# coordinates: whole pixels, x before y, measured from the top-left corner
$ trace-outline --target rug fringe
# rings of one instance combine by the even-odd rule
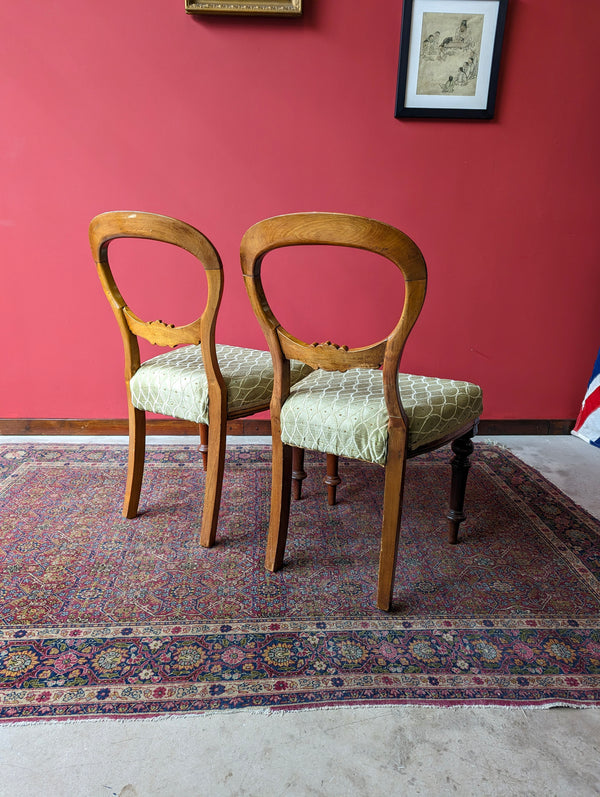
[[[378,704],[334,705],[314,706],[219,709],[151,716],[121,716],[109,715],[100,717],[90,716],[55,718],[34,717],[11,720],[0,720],[0,728],[27,725],[41,724],[45,726],[84,723],[128,723],[133,721],[139,723],[167,722],[193,718],[207,717],[214,718],[226,715],[235,715],[239,716],[254,715],[272,716],[295,713],[335,711],[348,712],[361,710],[382,711],[410,711],[437,710],[461,712],[465,710],[520,711],[525,715],[530,711],[561,709],[599,709],[597,705],[563,702],[554,702],[536,705],[466,704],[445,705],[439,704],[407,703],[403,704],[385,703]]]
[[[488,445],[493,446],[502,450],[509,451],[510,449],[509,447],[499,441],[492,438],[486,438],[481,442]]]

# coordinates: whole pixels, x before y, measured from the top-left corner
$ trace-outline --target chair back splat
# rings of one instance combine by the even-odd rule
[[[406,459],[456,440],[450,508],[450,542],[456,542],[459,524],[465,519],[462,510],[474,428],[482,409],[481,389],[472,383],[398,373],[403,349],[423,306],[428,282],[425,261],[417,245],[402,231],[376,220],[345,214],[315,212],[283,215],[258,222],[245,233],[241,246],[241,263],[249,298],[271,351],[274,367],[274,389],[271,404],[273,451],[271,506],[266,558],[267,569],[276,570],[282,567],[288,528],[293,448],[317,450],[332,456],[347,456],[382,465],[386,471],[377,599],[378,606],[385,611],[391,607],[399,535]],[[356,349],[325,342],[309,343],[297,337],[277,320],[266,295],[261,276],[262,261],[268,253],[283,247],[325,245],[365,250],[385,257],[403,273],[405,289],[400,317],[386,339]],[[293,384],[289,374],[292,358],[315,369],[300,382]]]

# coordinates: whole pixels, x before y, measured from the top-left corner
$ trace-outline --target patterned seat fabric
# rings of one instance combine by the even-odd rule
[[[200,346],[185,346],[155,357],[143,363],[130,381],[132,402],[135,408],[208,425],[208,385]],[[269,404],[273,386],[273,372],[270,352],[224,345],[216,345],[217,358],[227,389],[227,402],[228,414],[262,404]],[[291,379],[293,384],[313,370],[305,364],[293,361],[291,365]]]
[[[378,370],[352,369],[345,372],[317,370],[295,385],[282,408],[281,416],[282,440],[286,444],[385,465],[387,456],[387,433],[388,415],[384,399],[382,373]],[[480,387],[466,382],[405,374],[398,374],[398,384],[402,403],[409,421],[409,450],[413,450],[451,433],[476,420],[482,412],[482,392]]]

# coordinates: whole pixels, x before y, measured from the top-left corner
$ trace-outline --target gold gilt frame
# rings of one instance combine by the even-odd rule
[[[185,9],[188,14],[218,14],[243,15],[298,16],[302,14],[302,0],[185,0]]]

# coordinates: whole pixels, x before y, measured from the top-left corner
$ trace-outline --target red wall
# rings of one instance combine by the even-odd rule
[[[87,242],[88,219],[106,209],[145,209],[178,216],[200,227],[221,251],[228,274],[219,332],[220,341],[264,347],[262,336],[249,309],[239,271],[238,248],[242,232],[257,219],[283,212],[318,209],[353,212],[378,218],[402,228],[421,246],[429,266],[430,284],[426,305],[406,353],[405,370],[475,380],[484,386],[487,418],[574,418],[577,412],[600,341],[598,239],[596,233],[598,164],[598,69],[596,39],[600,26],[598,0],[511,0],[495,121],[396,120],[393,115],[401,14],[400,0],[305,0],[305,16],[297,20],[234,19],[185,16],[182,0],[102,0],[47,0],[36,5],[2,2],[0,64],[0,223],[2,278],[0,309],[4,330],[1,360],[0,417],[123,417],[125,413],[120,337],[97,281]],[[375,335],[377,318],[393,312],[392,292],[380,291],[377,309],[361,313],[362,288],[354,293],[342,275],[337,284],[343,298],[331,315]],[[190,291],[169,285],[182,313],[190,308]]]

